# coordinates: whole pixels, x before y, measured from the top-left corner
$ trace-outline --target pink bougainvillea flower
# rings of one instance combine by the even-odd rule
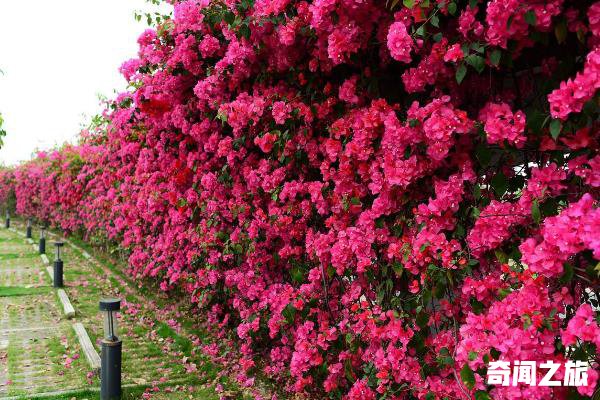
[[[396,60],[406,63],[410,63],[412,59],[410,54],[413,46],[413,41],[407,31],[405,24],[401,22],[394,22],[390,27],[387,36],[387,46],[392,57]]]

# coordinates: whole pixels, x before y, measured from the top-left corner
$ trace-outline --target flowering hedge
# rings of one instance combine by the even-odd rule
[[[0,167],[0,211],[4,213],[5,212],[13,212],[15,209],[14,173],[12,169],[8,167]]]
[[[600,240],[600,177],[598,88],[600,83],[600,2],[553,0],[391,0],[387,2],[371,0],[188,0],[175,3],[173,17],[139,37],[139,58],[124,63],[121,69],[131,88],[117,97],[77,145],[42,154],[14,170],[18,212],[114,243],[129,251],[130,275],[158,281],[162,290],[184,292],[218,330],[233,329],[238,335],[247,385],[259,370],[290,390],[318,398],[381,399],[518,399],[577,398],[595,393],[600,335],[598,319]],[[591,361],[587,385],[577,388],[518,385],[506,387],[486,385],[485,375],[490,360],[565,361],[569,359]]]

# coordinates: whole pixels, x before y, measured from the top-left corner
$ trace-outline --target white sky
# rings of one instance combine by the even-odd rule
[[[116,89],[123,90],[127,84],[117,70],[123,61],[135,57],[137,53],[137,37],[148,27],[144,19],[139,23],[133,18],[136,10],[155,11],[156,7],[139,0],[0,0],[0,71],[0,112],[5,120],[4,128],[7,132],[0,154],[0,164],[10,165],[30,158],[35,149],[47,149],[67,141],[74,141],[82,124],[87,125],[91,117],[101,111],[97,94],[113,97]],[[169,12],[167,4],[161,10]]]

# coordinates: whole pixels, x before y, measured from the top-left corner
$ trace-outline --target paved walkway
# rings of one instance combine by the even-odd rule
[[[118,329],[123,342],[123,374],[124,399],[152,398],[157,399],[219,399],[222,395],[226,398],[245,399],[250,397],[246,391],[241,389],[216,365],[202,352],[203,346],[211,344],[201,327],[185,313],[184,306],[133,285],[105,258],[101,262],[70,240],[61,251],[64,267],[65,290],[76,312],[74,319],[67,319],[46,270],[47,266],[37,252],[37,246],[27,242],[23,236],[24,226],[18,221],[13,221],[13,229],[0,228],[0,399],[14,397],[30,399],[42,393],[69,391],[68,399],[97,399],[99,380],[86,361],[72,326],[76,321],[83,324],[98,352],[103,327],[97,301],[103,296],[115,296],[123,299]],[[63,240],[50,232],[46,246],[49,263],[53,263],[53,240]],[[33,231],[33,242],[38,243],[37,231]]]
[[[71,323],[63,318],[41,258],[22,237],[3,228],[0,232],[0,397],[17,396],[27,397],[34,393],[76,389],[86,386],[86,367],[76,354],[79,354],[79,346],[72,332]]]

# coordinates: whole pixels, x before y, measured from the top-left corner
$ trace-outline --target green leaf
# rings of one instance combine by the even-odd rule
[[[224,16],[223,19],[230,25],[232,25],[234,23],[235,19],[235,15],[233,12],[229,11],[227,11]]]
[[[456,3],[452,2],[450,4],[449,3],[447,8],[450,15],[455,15],[457,10],[457,6]]]
[[[527,329],[532,325],[532,321],[530,316],[526,314],[522,316],[523,324],[523,329]]]
[[[437,15],[433,15],[430,20],[431,24],[435,27],[439,27],[439,17]]]
[[[544,203],[540,205],[540,209],[543,216],[545,217],[558,215],[559,211],[559,206],[558,201],[554,198],[549,198],[548,200],[544,201]]]
[[[531,109],[526,111],[526,121],[528,129],[529,129],[537,133],[542,129],[550,118],[550,116],[545,114],[541,112],[537,109]]]
[[[469,50],[470,48],[469,43],[466,42],[461,45],[461,49],[463,53],[463,55],[467,55],[469,54]]]
[[[577,36],[578,40],[582,43],[585,43],[586,39],[586,34],[585,34],[583,29],[578,29],[577,32]]]
[[[429,320],[429,316],[428,314],[424,312],[419,312],[421,313],[417,314],[416,319],[415,321],[418,326],[423,329],[424,328],[427,326]]]
[[[501,352],[494,348],[491,348],[490,350],[490,354],[494,360],[498,360],[500,358]]]
[[[477,359],[478,353],[474,351],[469,351],[468,356],[469,361],[473,361]]]
[[[475,378],[474,373],[467,363],[465,363],[465,364],[462,369],[461,368],[460,375],[461,379],[466,386],[470,389],[474,388],[475,382]]]
[[[415,34],[418,36],[423,37],[425,34],[425,25],[423,24],[416,30]]]
[[[539,224],[541,220],[541,214],[539,204],[537,199],[535,199],[532,204],[531,209],[531,211],[532,217],[536,224]]]
[[[297,283],[300,283],[304,281],[304,274],[300,267],[296,267],[298,266],[291,268],[290,274],[293,281]]]
[[[561,121],[557,119],[553,119],[550,123],[550,133],[553,139],[556,140],[560,134],[560,133],[562,129],[562,125]]]
[[[492,51],[492,52],[490,55],[490,63],[495,66],[497,66],[500,64],[501,56],[502,54],[500,50],[496,49]]]
[[[476,200],[479,200],[481,197],[481,188],[479,184],[477,184],[479,183],[475,184],[473,191],[473,195]]]
[[[291,305],[293,304],[288,304],[284,309],[282,312],[283,317],[284,317],[287,324],[290,324],[294,322],[294,320],[296,313],[296,309]]]
[[[564,263],[564,270],[563,274],[560,278],[559,281],[563,284],[568,284],[572,279],[574,275],[574,267],[572,264],[568,263]]]
[[[510,15],[508,19],[507,18],[506,28],[507,30],[510,29],[511,26],[514,19],[514,15]]]
[[[466,231],[465,233],[465,229],[462,224],[457,224],[454,233],[454,237],[460,238],[464,238]]]
[[[481,43],[473,42],[470,47],[475,51],[481,54],[483,54],[485,51],[485,47],[480,44]]]
[[[469,7],[472,9],[476,7],[478,3],[478,0],[470,0],[469,3]]]
[[[501,197],[506,191],[508,187],[508,181],[505,175],[501,172],[498,172],[491,180],[491,184],[494,190],[499,197]]]
[[[485,59],[481,56],[475,54],[471,54],[465,58],[465,61],[470,65],[479,73],[481,73],[485,68]]]
[[[506,253],[499,249],[496,249],[495,251],[495,255],[498,261],[503,264],[508,262],[508,256]]]
[[[498,290],[498,296],[499,300],[502,300],[512,292],[510,289],[503,288]]]
[[[345,339],[347,344],[351,344],[353,341],[353,335],[351,333],[347,333],[345,336]]]
[[[241,25],[238,31],[240,35],[240,37],[245,37],[243,38],[249,39],[251,35],[251,33],[250,29],[248,25]]]
[[[345,375],[348,380],[348,381],[352,382],[356,380],[353,373],[353,368],[351,363],[349,359],[346,359],[344,363],[344,369]]]
[[[464,79],[466,75],[467,71],[466,65],[462,64],[460,65],[459,65],[456,71],[456,80],[459,85]]]
[[[223,122],[227,122],[227,114],[219,112],[216,116],[216,119],[221,120]]]
[[[484,311],[485,307],[485,305],[477,300],[475,297],[471,296],[470,301],[470,305],[472,306],[472,310],[474,314],[479,315]]]
[[[567,37],[567,33],[568,33],[566,20],[563,19],[555,25],[554,33],[558,43],[561,44],[565,42]]]
[[[408,8],[412,9],[414,7],[415,1],[413,0],[403,0],[403,5]]]
[[[443,36],[444,35],[440,32],[437,33],[433,36],[433,40],[437,43],[438,43],[442,40]]]
[[[437,358],[438,365],[439,365],[442,367],[450,366],[454,365],[454,360],[452,356],[448,355],[442,355]]]
[[[525,13],[525,21],[530,25],[535,26],[537,22],[537,20],[535,12],[533,10],[529,10],[529,11]]]
[[[485,391],[481,390],[479,390],[475,392],[475,400],[492,400],[492,399],[489,394]]]
[[[481,166],[484,167],[488,166],[490,162],[492,157],[492,150],[483,144],[479,144],[476,148],[475,150],[475,154]]]

